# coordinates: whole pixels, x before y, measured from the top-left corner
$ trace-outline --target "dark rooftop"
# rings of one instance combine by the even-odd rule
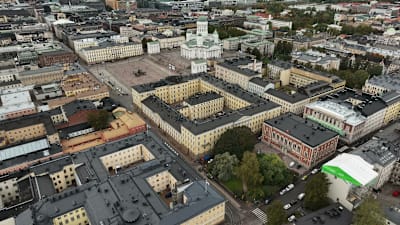
[[[239,66],[246,65],[252,62],[251,60],[245,58],[243,59],[241,58],[239,59],[225,60],[224,62],[218,63],[218,65],[241,74],[251,77],[254,76],[259,76],[260,74],[259,72],[245,68],[242,68]]]
[[[18,118],[0,121],[0,130],[4,130],[7,131],[25,127],[37,124],[44,124],[46,131],[47,135],[51,135],[57,132],[52,121],[49,113],[47,112],[40,112],[42,113],[38,113],[30,115],[23,116]]]
[[[377,112],[386,108],[386,106],[385,102],[381,99],[375,96],[370,95],[365,93],[359,93],[354,90],[346,88],[345,90],[342,90],[328,96],[328,98],[332,101],[340,103],[348,102],[349,99],[355,99],[363,102],[353,108],[356,110],[359,111],[362,115],[367,117]]]
[[[78,112],[85,110],[95,110],[96,108],[92,101],[86,100],[75,100],[75,101],[68,103],[62,106],[63,110],[65,113],[67,117],[69,117]]]
[[[384,167],[392,163],[397,160],[397,157],[393,154],[394,148],[391,144],[386,141],[377,139],[371,139],[365,143],[360,146],[358,146],[355,150],[350,153],[353,154],[361,156],[364,160],[373,165],[374,164],[378,164]]]
[[[278,60],[272,60],[274,61],[269,61],[271,62],[267,63],[281,68],[288,69],[292,68],[293,64],[290,62]]]
[[[297,92],[290,94],[284,91],[273,89],[268,89],[265,93],[276,97],[288,102],[292,103],[296,103],[304,100],[308,98],[307,96]]]
[[[249,80],[251,81],[248,82],[251,82],[259,86],[265,87],[269,84],[271,83],[267,80],[260,77],[255,77]]]
[[[191,96],[187,99],[184,101],[186,102],[190,105],[195,105],[199,104],[213,100],[224,97],[215,92],[207,92],[205,93],[198,93],[192,96]]]
[[[166,147],[162,140],[150,131],[116,141],[92,148],[66,157],[72,159],[74,164],[80,165],[76,170],[78,178],[83,184],[77,187],[72,187],[60,193],[49,196],[45,199],[40,201],[16,217],[16,225],[51,225],[54,218],[78,208],[83,207],[91,224],[116,225],[114,224],[126,225],[134,223],[139,225],[150,224],[160,224],[165,225],[180,224],[209,209],[225,201],[223,197],[211,187],[204,190],[205,182],[200,180],[200,176],[180,158]],[[141,163],[135,166],[119,172],[115,175],[110,176],[108,171],[102,163],[100,157],[123,150],[131,146],[139,145],[142,144],[155,156],[155,159]],[[167,171],[177,179],[177,191],[185,195],[187,200],[185,204],[179,202],[171,209],[152,188],[146,179],[163,171]]]
[[[275,128],[287,133],[295,138],[312,147],[315,147],[339,135],[323,127],[312,121],[300,117],[291,113],[288,113],[273,119],[267,120],[264,122]]]

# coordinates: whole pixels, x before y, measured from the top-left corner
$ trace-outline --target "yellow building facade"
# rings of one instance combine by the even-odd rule
[[[123,167],[137,163],[143,161],[147,161],[151,160],[155,158],[151,153],[144,145],[141,144],[139,145],[132,146],[114,153],[110,154],[100,157],[100,159],[102,162],[105,168],[106,168],[110,171],[114,170],[118,167]]]
[[[214,145],[225,131],[234,127],[247,126],[254,132],[260,131],[264,120],[270,119],[279,116],[281,112],[281,108],[279,106],[260,111],[247,116],[243,116],[239,119],[225,122],[220,122],[221,118],[212,118],[209,123],[220,124],[216,125],[212,128],[199,132],[194,130],[198,130],[196,123],[189,128],[184,125],[175,126],[161,117],[158,110],[153,110],[141,102],[149,96],[155,95],[167,105],[182,101],[196,93],[215,92],[223,97],[224,106],[232,110],[240,110],[247,107],[251,107],[252,103],[241,98],[240,94],[235,96],[235,92],[229,92],[214,84],[212,79],[208,80],[199,78],[195,78],[181,83],[162,86],[157,87],[152,90],[140,90],[132,89],[132,95],[134,104],[150,119],[161,129],[178,142],[186,147],[192,155],[197,156],[204,154],[212,149]],[[206,107],[198,109],[208,110],[201,115],[206,115],[209,111],[220,111],[220,107],[217,103],[212,109]]]
[[[86,211],[84,207],[80,207],[69,212],[54,218],[53,220],[53,224],[56,225],[90,225],[90,222],[87,216],[87,215]]]

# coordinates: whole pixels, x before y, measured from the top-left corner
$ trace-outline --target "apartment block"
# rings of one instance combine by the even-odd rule
[[[64,74],[64,70],[62,66],[56,65],[52,65],[54,66],[45,67],[32,70],[28,70],[20,71],[18,74],[17,78],[21,81],[23,85],[30,85],[47,84],[53,82],[58,81],[62,79]]]
[[[385,125],[398,119],[399,117],[400,119],[400,92],[392,91],[388,91],[390,92],[386,92],[380,96],[380,100],[381,98],[383,102],[384,101],[387,107],[385,115],[384,122]]]
[[[65,95],[65,97],[58,98],[49,100],[48,104],[51,109],[53,109],[73,101],[76,100],[92,100],[90,101],[100,100],[106,97],[109,97],[109,91],[106,85],[101,83],[91,74],[79,65],[76,65],[73,70],[69,70],[66,75],[61,81],[61,87]]]
[[[264,96],[264,94],[267,90],[276,88],[275,87],[275,84],[272,82],[263,78],[259,77],[255,77],[251,79],[250,78],[248,85],[248,91],[256,94],[260,96]]]
[[[248,34],[245,35],[237,37],[225,38],[227,39],[222,40],[223,45],[223,49],[232,51],[237,50],[239,50],[239,48],[242,43],[254,41],[258,41],[259,39],[256,35]]]
[[[147,132],[128,137],[115,142],[105,144],[77,153],[34,166],[30,168],[32,183],[36,184],[35,194],[40,196],[30,203],[33,207],[27,207],[15,213],[15,225],[31,224],[40,225],[55,224],[59,225],[72,224],[103,224],[111,218],[119,224],[161,224],[214,225],[222,223],[225,218],[225,199],[203,181],[199,181],[196,171],[183,166],[183,161],[167,148],[157,136],[151,132]],[[74,174],[74,184],[56,193],[55,188],[68,182],[63,176],[69,177]],[[25,217],[33,213],[36,217]],[[47,196],[39,195],[48,192]],[[56,209],[49,212],[49,208]],[[188,206],[182,208],[182,204]],[[47,220],[41,220],[45,216]]]
[[[378,177],[373,187],[376,189],[380,189],[384,184],[390,180],[393,169],[396,161],[396,157],[393,152],[396,152],[395,147],[386,141],[378,138],[374,138],[359,146],[354,150],[349,153],[362,157],[365,161],[374,166],[374,170],[378,173]]]
[[[157,34],[151,37],[153,41],[158,41],[160,45],[160,49],[167,49],[178,48],[183,44],[185,43],[185,36],[178,35],[174,33],[171,31],[165,31],[161,34]]]
[[[199,93],[189,97],[189,98],[182,102],[181,107],[178,108],[178,111],[184,116],[192,120],[199,119],[203,119],[223,111],[224,103],[224,98],[220,95],[215,92],[206,92],[204,93]]]
[[[380,99],[369,95],[363,94],[361,95],[350,89],[345,89],[347,90],[340,91],[335,94],[329,95],[325,100],[313,102],[307,105],[304,110],[304,117],[312,120],[340,134],[342,140],[348,143],[352,143],[364,136],[382,127],[384,123],[384,120],[387,108],[386,104]]]
[[[294,64],[301,64],[305,65],[309,64],[312,68],[318,67],[322,68],[327,71],[332,70],[339,70],[340,63],[340,59],[333,55],[328,55],[324,53],[319,52],[317,51],[309,50],[305,52],[293,52],[292,55],[292,62],[294,62]]]
[[[11,93],[0,95],[0,120],[3,120],[17,118],[22,116],[27,115],[33,114],[37,112],[36,106],[32,101],[29,91],[22,91],[24,92],[19,92]]]
[[[254,132],[260,131],[262,123],[265,119],[273,118],[280,114],[280,107],[276,104],[268,101],[261,97],[252,94],[236,86],[206,74],[198,74],[189,76],[178,76],[168,77],[164,80],[158,82],[134,86],[132,89],[133,102],[139,109],[165,132],[188,149],[192,155],[199,156],[204,154],[211,149],[221,135],[228,129],[240,126],[247,126]],[[204,119],[191,120],[183,115],[176,106],[199,93],[212,92],[217,93],[223,97],[224,103],[224,111],[215,114]],[[221,109],[219,104],[211,105],[216,108],[210,110],[214,112]],[[203,115],[209,115],[208,112],[203,112]],[[231,109],[227,112],[225,108]]]
[[[366,80],[365,84],[362,89],[363,92],[374,95],[381,95],[386,92],[393,90],[394,91],[399,91],[400,89],[400,74],[387,74],[389,75],[385,75],[375,76],[367,80]]]
[[[135,56],[142,55],[143,51],[142,44],[140,43],[111,43],[105,42],[93,47],[82,48],[78,53],[79,57],[83,60],[88,64],[94,64],[109,61],[117,60]]]
[[[242,89],[248,90],[249,82],[252,78],[259,77],[261,78],[261,71],[257,70],[250,69],[246,65],[252,64],[251,60],[241,59],[234,59],[232,60],[226,60],[223,62],[215,64],[215,77],[222,79],[227,82],[239,85]],[[258,64],[254,60],[254,65]]]
[[[303,113],[304,109],[305,106],[310,102],[310,98],[308,96],[295,91],[290,92],[288,93],[284,91],[272,89],[268,89],[264,94],[263,96],[267,99],[277,104],[281,105],[281,113],[283,114],[288,112],[299,115]]]
[[[305,119],[290,113],[288,113],[281,116],[265,121],[263,125],[262,134],[262,141],[270,145],[293,159],[301,165],[307,168],[311,168],[335,153],[339,138],[338,134],[318,125],[318,124],[307,119]]]
[[[53,144],[60,142],[58,134],[48,113],[44,112],[25,116],[20,118],[4,120],[0,122],[0,147],[4,147],[11,144],[14,144],[36,139],[39,138],[46,137],[49,142]]]

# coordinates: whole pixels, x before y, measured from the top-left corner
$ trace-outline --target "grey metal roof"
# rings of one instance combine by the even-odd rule
[[[397,160],[397,158],[393,153],[394,150],[392,145],[386,141],[377,139],[371,139],[362,145],[358,147],[353,151],[352,150],[351,154],[360,155],[363,159],[371,164],[379,164],[379,165],[384,167],[387,165],[392,163]]]
[[[393,90],[388,92],[383,93],[380,97],[387,105],[393,104],[400,101],[400,90],[397,91]]]
[[[272,119],[264,121],[269,125],[295,138],[312,147],[315,147],[329,140],[338,136],[338,134],[327,129],[310,120],[300,117],[291,113],[288,113]]]
[[[15,146],[0,150],[0,161],[2,161],[17,157],[23,155],[47,149],[49,146],[47,139],[42,139],[35,141],[16,146]]]
[[[81,165],[76,169],[78,177],[83,182],[81,186],[69,188],[61,193],[52,195],[40,201],[16,217],[16,225],[52,225],[53,218],[79,208],[83,206],[91,224],[114,225],[135,224],[140,225],[149,224],[158,225],[180,224],[209,209],[225,201],[223,197],[210,186],[205,190],[205,182],[199,180],[200,178],[195,171],[179,157],[167,148],[163,142],[153,132],[149,131],[108,143],[59,159],[62,165],[69,158],[76,165]],[[155,157],[155,159],[141,163],[121,171],[116,175],[111,175],[101,162],[100,157],[140,144],[144,145]],[[172,210],[150,186],[146,180],[150,176],[157,174],[163,171],[168,171],[177,179],[179,188],[187,198],[186,204],[177,203]],[[49,162],[44,168],[59,162]],[[189,183],[182,184],[185,179],[189,179]]]

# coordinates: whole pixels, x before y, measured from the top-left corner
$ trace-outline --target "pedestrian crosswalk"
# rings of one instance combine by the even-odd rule
[[[263,224],[266,224],[268,220],[267,215],[259,208],[255,208],[257,209],[252,210],[252,212],[258,219],[262,221]]]

